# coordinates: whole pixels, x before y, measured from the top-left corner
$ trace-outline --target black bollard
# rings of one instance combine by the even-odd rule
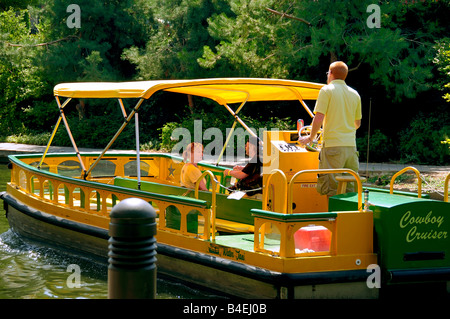
[[[110,214],[109,234],[110,236],[109,243],[108,292],[108,299],[155,299],[156,295],[156,237],[156,213],[153,207],[144,200],[136,198],[130,198],[122,201],[113,208]]]

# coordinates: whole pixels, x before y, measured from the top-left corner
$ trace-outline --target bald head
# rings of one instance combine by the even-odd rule
[[[340,61],[336,61],[330,65],[329,70],[331,74],[334,79],[345,80],[347,76],[348,72],[348,68],[346,64],[344,62]]]

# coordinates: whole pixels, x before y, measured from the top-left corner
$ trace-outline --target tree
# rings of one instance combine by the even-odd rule
[[[444,38],[437,42],[436,47],[436,56],[433,62],[438,66],[438,70],[442,73],[443,77],[443,81],[438,84],[440,89],[447,92],[450,87],[450,38]],[[450,102],[450,93],[446,92],[443,97],[447,102]]]
[[[445,12],[449,12],[449,3],[421,2],[410,6],[401,2],[383,2],[380,6],[381,28],[369,28],[367,7],[372,4],[373,0],[357,1],[277,1],[263,0],[259,1],[229,0],[233,15],[219,14],[208,19],[210,33],[220,44],[205,47],[203,57],[199,61],[202,67],[239,70],[249,76],[267,76],[309,79],[323,81],[323,76],[318,77],[311,74],[319,64],[326,68],[329,63],[338,60],[345,60],[353,71],[364,65],[368,66],[370,79],[376,84],[383,86],[387,94],[396,101],[415,97],[417,93],[429,89],[433,66],[430,62],[433,41],[448,29],[445,22]]]
[[[107,1],[95,1],[81,0],[76,2],[76,8],[71,0],[61,1],[41,0],[42,8],[39,13],[39,25],[45,46],[35,56],[32,64],[38,67],[41,75],[41,80],[45,88],[47,103],[32,103],[28,109],[28,120],[38,123],[43,122],[39,115],[51,109],[54,115],[48,117],[53,125],[58,115],[58,111],[51,93],[55,84],[63,82],[88,81],[120,81],[131,80],[135,73],[135,68],[127,61],[121,59],[123,50],[134,45],[143,45],[150,34],[153,18],[150,8],[145,0]],[[80,142],[90,146],[104,146],[109,141],[110,135],[108,130],[118,129],[123,120],[122,116],[116,112],[117,103],[104,103],[94,99],[89,100],[75,100],[68,105],[65,110],[70,124],[76,137]],[[61,143],[67,144],[66,133],[62,129],[61,136],[57,137]],[[100,133],[97,138],[93,141],[91,129],[94,125]],[[80,24],[72,23],[79,18]]]
[[[210,73],[198,65],[197,60],[202,54],[203,45],[213,45],[213,40],[207,30],[207,18],[219,11],[227,10],[227,0],[155,0],[151,2],[157,24],[154,32],[147,42],[145,48],[135,46],[125,50],[122,58],[136,65],[139,72],[138,79],[155,79],[212,77]]]
[[[231,13],[221,12],[211,16],[208,20],[208,30],[211,36],[219,43],[213,47],[205,44],[202,58],[198,59],[199,64],[203,67],[211,70],[221,76],[239,76],[284,78],[288,77],[289,64],[283,63],[287,61],[280,58],[279,52],[284,43],[286,39],[280,39],[278,32],[286,23],[277,24],[273,15],[264,9],[274,1],[260,0],[262,1],[230,0]]]
[[[11,8],[9,10],[0,12],[0,118],[0,131],[5,135],[16,133],[21,133],[23,129],[22,121],[24,117],[23,110],[26,106],[26,101],[32,97],[39,97],[43,87],[38,74],[38,67],[32,62],[36,52],[35,44],[40,42],[42,38],[40,34],[33,33],[27,10],[16,10]]]
[[[150,10],[143,0],[134,1],[130,0],[122,1],[117,0],[111,1],[93,1],[83,0],[77,1],[80,11],[81,26],[79,28],[71,26],[68,20],[72,14],[69,8],[73,1],[54,1],[46,0],[45,8],[42,12],[41,19],[51,26],[45,34],[45,41],[67,38],[68,40],[48,47],[47,51],[39,57],[39,62],[45,75],[51,85],[61,82],[74,81],[108,81],[130,79],[134,76],[134,69],[128,62],[121,59],[123,50],[134,45],[142,45],[149,35],[153,18]]]

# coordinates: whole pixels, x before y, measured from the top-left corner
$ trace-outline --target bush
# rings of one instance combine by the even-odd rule
[[[396,159],[397,153],[394,146],[395,142],[389,137],[380,131],[381,130],[376,129],[370,136],[369,141],[369,162],[388,162]],[[360,161],[367,161],[367,147],[368,137],[366,132],[363,137],[357,138],[357,149],[358,147]]]
[[[186,113],[182,120],[178,122],[168,122],[160,129],[161,133],[160,135],[161,141],[160,148],[167,151],[172,149],[172,148],[181,141],[172,139],[172,132],[177,128],[184,128],[188,129],[193,140],[194,136],[194,120],[202,120],[201,124],[202,132],[202,139],[204,136],[205,130],[209,128],[217,128],[222,132],[223,142],[225,142],[227,133],[232,126],[234,119],[228,114],[218,109],[214,109],[210,112],[206,112],[202,110],[197,113],[191,114]],[[271,117],[267,119],[245,116],[241,116],[242,120],[247,124],[250,129],[256,130],[256,134],[259,135],[259,129],[263,128],[268,130],[272,129],[287,130],[294,130],[295,122],[289,119],[282,119]],[[236,150],[236,145],[244,145],[244,140],[247,135],[237,134],[235,136],[235,141],[230,141],[227,147]],[[235,129],[243,129],[241,125],[238,123]],[[203,140],[204,146],[209,143],[209,140]],[[262,139],[262,135],[258,137]]]
[[[399,133],[400,144],[399,149],[402,161],[420,164],[429,164],[446,165],[450,163],[450,154],[448,146],[441,142],[447,140],[450,134],[449,115],[444,113],[426,115],[421,113],[413,119],[408,127]]]
[[[1,138],[0,139],[1,142],[14,143],[22,144],[41,145],[45,145],[47,144],[51,134],[49,133],[40,133],[38,134],[25,134],[13,135]]]

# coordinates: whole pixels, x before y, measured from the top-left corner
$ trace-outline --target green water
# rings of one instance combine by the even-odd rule
[[[0,200],[0,299],[106,299],[108,294],[107,289],[107,265],[100,264],[72,256],[66,255],[59,251],[47,248],[25,241],[9,229],[3,206],[4,201]],[[187,287],[182,284],[157,278],[157,299],[184,299],[199,298],[203,299],[216,298],[217,296]],[[6,190],[6,184],[10,179],[10,171],[4,163],[0,163],[0,192]],[[75,265],[79,271],[79,276],[75,276],[76,272],[71,265]]]

